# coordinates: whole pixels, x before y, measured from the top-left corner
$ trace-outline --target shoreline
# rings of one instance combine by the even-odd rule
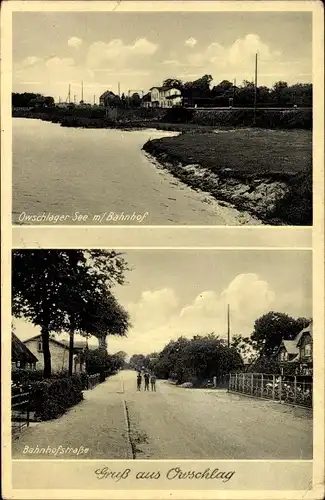
[[[194,190],[201,192],[212,200],[231,207],[243,215],[257,219],[261,224],[276,225],[312,226],[312,174],[311,159],[305,139],[302,149],[302,157],[300,169],[292,170],[292,164],[299,163],[299,148],[289,134],[293,134],[299,139],[305,133],[307,138],[311,131],[301,130],[268,129],[243,126],[223,126],[199,125],[192,123],[165,123],[154,120],[144,120],[112,123],[98,118],[80,118],[72,117],[68,125],[61,122],[61,117],[52,117],[48,115],[32,113],[33,115],[15,117],[37,119],[75,128],[101,128],[128,131],[150,129],[180,133],[176,136],[150,140],[143,145],[142,149],[156,168],[162,168]],[[279,138],[285,135],[289,135],[282,150],[275,152],[269,140],[276,136],[273,143],[278,147]],[[263,158],[258,158],[261,144],[254,145],[254,140],[259,134],[265,136],[262,143],[265,150]],[[246,144],[236,145],[238,137],[246,134]],[[243,145],[250,150],[243,156]],[[220,141],[219,150],[215,152],[215,147]],[[80,126],[80,121],[84,121],[88,125]],[[228,138],[236,132],[237,137]],[[260,168],[259,159],[264,166]],[[74,125],[77,119],[79,126]],[[274,163],[277,168],[272,170]],[[223,139],[228,136],[226,143]]]
[[[189,151],[190,148],[184,148],[180,136],[168,138],[150,140],[142,146],[145,153],[157,167],[165,169],[175,177],[195,190],[213,197],[216,201],[229,203],[238,211],[245,212],[258,219],[264,225],[312,225],[312,171],[307,167],[305,171],[295,173],[262,171],[261,173],[255,171],[251,172],[241,171],[232,167],[232,157],[226,158],[226,163],[223,158],[218,163],[218,156],[203,163],[209,155],[209,151],[201,153],[194,147],[194,151]],[[206,137],[206,147],[208,151],[211,133],[200,137],[200,143],[204,142]],[[225,164],[230,163],[231,168],[221,168],[221,163]],[[240,159],[245,165],[245,159]],[[215,134],[217,140],[218,134]]]

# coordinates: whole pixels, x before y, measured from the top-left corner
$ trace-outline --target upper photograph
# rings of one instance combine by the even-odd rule
[[[12,169],[12,223],[16,225],[175,226],[241,226],[245,225],[312,226],[312,125],[313,121],[312,40],[312,12],[121,12],[118,8],[109,12],[14,12],[12,20]]]

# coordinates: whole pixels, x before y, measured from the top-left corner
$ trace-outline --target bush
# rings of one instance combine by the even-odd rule
[[[171,123],[187,123],[191,121],[192,121],[194,115],[194,111],[186,108],[178,107],[168,108],[166,114],[162,117],[161,121]]]
[[[15,384],[21,384],[23,385],[28,384],[31,382],[39,381],[43,380],[44,376],[43,375],[43,370],[35,370],[19,369],[15,369],[13,370],[12,371],[12,382]]]
[[[78,374],[76,374],[71,377],[58,377],[35,382],[32,384],[31,393],[31,411],[35,411],[35,418],[38,420],[50,420],[58,417],[65,413],[66,410],[72,406],[80,402],[83,398],[83,378]]]

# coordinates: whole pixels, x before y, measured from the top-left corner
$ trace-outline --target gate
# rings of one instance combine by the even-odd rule
[[[24,386],[16,384],[12,385],[11,404],[11,415],[12,435],[22,431],[24,427],[29,427],[30,419],[30,413],[31,391],[31,386]]]

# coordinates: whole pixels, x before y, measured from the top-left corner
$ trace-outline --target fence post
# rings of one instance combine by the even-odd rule
[[[263,374],[261,374],[261,396],[263,399]]]
[[[237,391],[238,383],[238,373],[236,373],[235,376],[235,393]]]
[[[251,395],[253,395],[254,378],[254,374],[252,372],[251,377]]]
[[[294,404],[296,404],[297,386],[297,378],[298,377],[294,376]]]
[[[31,387],[29,386],[27,390],[28,390],[28,394],[27,411],[27,416],[26,414],[27,422],[27,427],[29,427],[30,419],[30,407],[31,391]]]
[[[279,380],[279,400],[281,404],[282,398],[282,375],[280,375]]]
[[[273,373],[272,388],[272,400],[275,400],[275,376]]]

